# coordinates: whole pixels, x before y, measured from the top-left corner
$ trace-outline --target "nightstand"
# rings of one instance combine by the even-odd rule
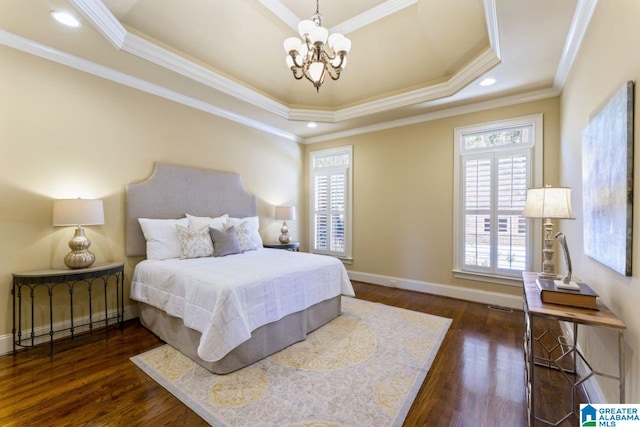
[[[300,243],[298,242],[289,242],[289,243],[282,244],[284,243],[263,244],[264,247],[267,248],[277,249],[281,249],[298,252],[299,250]]]
[[[124,262],[96,264],[88,268],[78,269],[51,269],[14,273],[12,293],[13,297],[13,353],[17,347],[31,347],[49,341],[51,355],[53,354],[54,334],[59,334],[73,340],[75,333],[87,331],[91,333],[97,324],[108,330],[110,325],[122,326],[124,321]],[[34,307],[37,294],[48,297],[49,331],[44,325],[37,328],[34,324]],[[74,305],[79,303],[78,299],[88,305],[88,313],[78,320],[74,316]],[[67,295],[68,307],[54,307],[54,298],[56,294]],[[68,310],[69,318],[54,323],[54,309]],[[94,298],[98,303],[100,312],[95,312],[93,306]],[[75,300],[74,295],[76,290],[83,290]],[[44,287],[47,292],[35,292],[40,287]],[[28,300],[23,302],[23,296]]]

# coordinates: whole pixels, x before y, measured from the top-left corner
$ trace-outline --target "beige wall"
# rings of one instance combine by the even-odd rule
[[[308,162],[309,151],[353,144],[353,183],[354,207],[353,264],[347,267],[353,271],[424,282],[519,295],[523,291],[518,287],[457,279],[453,275],[453,203],[454,127],[542,113],[544,122],[544,183],[555,184],[557,180],[557,166],[559,131],[559,98],[553,98],[540,101],[441,119],[403,127],[305,146],[305,162]]]
[[[637,28],[640,17],[640,3],[636,0],[601,0],[596,7],[595,12],[561,98],[561,148],[560,175],[562,183],[573,188],[573,205],[577,221],[563,221],[562,228],[567,236],[576,275],[590,284],[599,294],[603,302],[627,324],[626,338],[627,402],[635,403],[640,402],[640,309],[640,280],[637,275],[640,268],[640,253],[638,244],[640,240],[640,210],[638,206],[640,183],[639,163],[637,152],[634,156],[635,170],[635,198],[633,244],[633,277],[625,277],[584,255],[583,244],[581,150],[581,133],[587,124],[591,115],[618,89],[628,80],[640,81],[640,33]],[[596,361],[596,368],[615,369],[617,358],[615,334],[587,330],[582,343],[588,356]],[[638,92],[636,87],[634,140],[637,148],[640,140],[640,126],[637,119],[639,110]],[[613,384],[603,383],[608,401],[617,400],[617,391]]]
[[[158,161],[241,173],[246,188],[258,197],[264,240],[277,239],[281,223],[273,222],[273,204],[296,203],[301,200],[302,158],[300,145],[226,120],[5,47],[0,47],[0,296],[0,338],[11,333],[11,309],[10,286],[12,272],[64,266],[62,260],[68,250],[67,243],[73,235],[73,228],[52,228],[52,200],[56,198],[99,198],[104,200],[105,225],[86,228],[98,261],[124,260],[124,185],[147,178]],[[42,307],[37,316],[47,320],[48,312]],[[56,307],[56,315],[64,316],[66,308]],[[291,224],[294,239],[299,235],[295,224]],[[134,260],[130,260],[127,271],[129,278]]]

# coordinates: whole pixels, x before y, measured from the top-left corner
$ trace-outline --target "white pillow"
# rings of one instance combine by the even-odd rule
[[[186,215],[189,221],[189,228],[193,228],[197,229],[201,228],[205,226],[213,228],[220,230],[224,230],[226,222],[229,216],[226,214],[216,217],[200,217],[191,215],[187,213]]]
[[[250,238],[256,248],[263,248],[263,243],[259,231],[259,219],[257,215],[253,217],[237,218],[229,217],[225,224],[225,228],[228,228],[232,226],[239,228],[242,223],[245,222],[249,225],[249,230]]]
[[[174,258],[180,258],[182,253],[176,225],[188,226],[188,218],[176,219],[158,219],[138,218],[139,222],[146,241],[147,260],[160,260]]]
[[[214,255],[214,246],[210,235],[208,225],[197,229],[176,225],[181,247],[181,259],[188,259],[193,258],[208,257]]]

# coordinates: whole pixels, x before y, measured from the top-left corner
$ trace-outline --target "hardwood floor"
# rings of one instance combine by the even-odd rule
[[[46,426],[69,425],[105,426],[162,425],[191,426],[206,425],[203,420],[134,365],[129,358],[163,343],[135,320],[126,323],[124,328],[109,331],[108,338],[102,333],[57,345],[52,359],[48,356],[48,345],[0,358],[0,425],[31,425]],[[358,298],[451,318],[453,323],[406,419],[405,426],[527,426],[524,389],[524,363],[522,346],[523,326],[522,311],[506,312],[489,309],[486,305],[354,282]],[[554,386],[550,401],[561,403],[562,392]],[[577,425],[576,419],[564,425]]]

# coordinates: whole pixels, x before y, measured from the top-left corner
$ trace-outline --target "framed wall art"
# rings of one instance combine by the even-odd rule
[[[584,250],[587,255],[621,274],[630,276],[632,271],[633,187],[633,117],[634,81],[628,81],[618,90],[592,118],[582,134],[583,211],[584,219]]]

